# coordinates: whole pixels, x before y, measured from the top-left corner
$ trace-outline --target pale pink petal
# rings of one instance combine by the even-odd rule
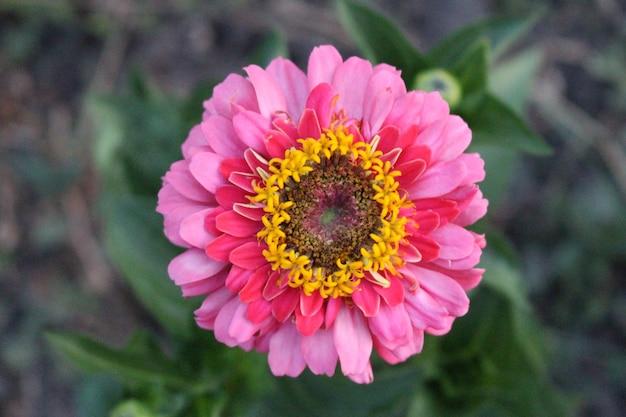
[[[213,150],[209,145],[207,138],[203,135],[202,129],[200,125],[196,125],[191,129],[187,138],[181,146],[181,148],[183,155],[186,159],[190,158],[194,154],[198,152],[204,152]]]
[[[219,173],[219,166],[224,157],[211,152],[202,152],[194,155],[189,164],[189,170],[195,179],[207,190],[214,195],[219,186],[225,184],[225,180]]]
[[[337,363],[338,357],[337,351],[334,344],[333,331],[329,329],[320,329],[311,335],[302,337],[302,350],[303,356],[308,366],[313,373],[317,375],[324,374],[330,376],[334,374]]]
[[[372,66],[370,62],[356,57],[351,57],[338,67],[333,78],[332,84],[339,94],[338,105],[341,108],[346,110],[351,116],[358,120],[362,118],[363,112],[365,94],[372,72]]]
[[[428,292],[431,297],[448,311],[450,315],[458,317],[463,316],[467,311],[469,307],[469,300],[463,288],[454,280],[450,277],[442,273],[412,265],[407,265],[407,269],[413,269],[420,282],[420,288]]]
[[[421,177],[408,186],[407,191],[411,200],[441,196],[453,190],[461,184],[466,173],[466,166],[460,161],[455,160],[450,162],[437,164],[428,168]]]
[[[453,223],[449,223],[445,226],[437,229],[430,233],[429,237],[433,238],[440,246],[440,252],[439,256],[444,259],[461,259],[470,255],[473,251],[475,239],[471,233],[464,228]]]
[[[244,68],[254,88],[258,103],[260,114],[268,120],[275,112],[287,112],[287,106],[283,90],[277,81],[266,71],[255,65],[251,65]]]
[[[276,80],[285,96],[286,106],[287,113],[292,117],[296,117],[301,114],[308,94],[307,79],[306,74],[296,66],[293,62],[279,57],[271,62],[267,68],[267,73],[271,75]]]
[[[333,332],[335,344],[340,362],[342,371],[344,375],[360,375],[364,373],[369,365],[369,360],[373,345],[372,338],[365,319],[361,314],[359,310],[343,306],[338,312],[333,327]]]
[[[266,133],[271,127],[271,120],[268,118],[258,113],[250,111],[243,111],[233,117],[233,126],[236,133],[243,143],[257,152],[263,155],[265,154],[265,147],[264,138]]]
[[[205,279],[214,275],[224,268],[227,264],[209,258],[201,249],[190,249],[177,256],[169,263],[168,270],[168,274],[178,286]]]
[[[214,208],[209,208],[201,211],[197,211],[183,219],[180,224],[180,237],[185,241],[191,245],[202,249],[216,237],[205,229],[205,218]]]
[[[408,314],[403,304],[399,304],[392,307],[386,304],[382,304],[378,315],[368,318],[369,327],[372,333],[383,345],[389,349],[395,349],[408,343],[412,337],[412,325]]]
[[[309,58],[307,75],[308,81],[308,90],[311,91],[318,85],[324,83],[331,83],[336,69],[342,64],[343,60],[340,54],[333,46],[328,45],[325,45],[314,48]]]
[[[211,146],[216,153],[225,157],[233,157],[231,158],[241,157],[246,148],[245,144],[240,140],[235,131],[231,120],[221,116],[213,116],[201,123],[201,129],[206,140]]]
[[[233,102],[247,109],[253,111],[258,111],[258,106],[254,89],[251,83],[242,76],[238,74],[230,74],[225,80],[214,88],[213,97],[211,101],[211,106],[215,109],[215,113],[230,119],[232,116],[231,110]],[[208,103],[205,103],[205,108],[207,108]]]
[[[273,374],[277,376],[282,376],[284,375],[294,377],[298,376],[304,369],[306,365],[302,352],[301,345],[301,337],[296,328],[292,323],[287,322],[279,328],[270,340],[269,347],[268,360],[270,368]]]

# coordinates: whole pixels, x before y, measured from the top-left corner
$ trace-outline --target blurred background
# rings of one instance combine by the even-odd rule
[[[82,374],[51,350],[42,332],[56,327],[85,333],[119,347],[136,328],[155,325],[109,260],[103,242],[98,197],[101,183],[93,164],[94,115],[88,104],[94,96],[127,91],[131,73],[139,72],[162,93],[183,100],[193,95],[197,86],[209,80],[219,80],[248,64],[266,35],[276,28],[285,37],[290,57],[302,68],[312,47],[332,42],[345,57],[358,52],[340,24],[332,1],[278,0],[83,0],[0,0],[0,417],[79,417],[76,405],[90,388]],[[456,29],[489,16],[540,16],[523,43],[540,52],[541,62],[526,114],[533,128],[555,148],[550,157],[524,157],[518,161],[505,198],[488,214],[507,235],[519,252],[525,284],[540,322],[546,327],[551,348],[559,355],[549,364],[553,380],[572,400],[576,416],[626,416],[626,177],[626,2],[618,0],[530,0],[424,1],[368,1],[394,19],[419,49],[424,51]]]

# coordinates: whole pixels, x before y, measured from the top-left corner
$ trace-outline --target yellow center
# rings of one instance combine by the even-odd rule
[[[256,195],[248,198],[253,202],[262,205],[266,214],[262,219],[264,228],[256,235],[269,246],[262,252],[274,271],[281,270],[281,279],[287,279],[290,287],[301,287],[307,296],[318,290],[322,297],[350,296],[364,278],[384,287],[390,286],[386,273],[397,275],[396,268],[404,264],[398,252],[400,242],[406,234],[405,230],[406,218],[399,216],[400,209],[410,205],[399,192],[399,184],[395,179],[402,174],[392,168],[391,162],[381,160],[382,152],[376,149],[379,138],[375,136],[371,143],[354,142],[354,137],[342,125],[333,129],[325,129],[320,138],[299,139],[300,149],[287,149],[283,158],[274,158],[268,162],[269,172],[259,170],[263,181],[254,185]],[[349,200],[346,208],[322,207],[316,219],[303,218],[303,206],[310,206],[312,200],[307,195],[321,187],[355,188],[355,192],[347,197],[340,193],[343,200]],[[309,232],[299,229],[313,221],[322,230],[343,220],[350,221],[355,217],[355,213],[365,213],[356,220],[354,233],[346,226],[348,238],[341,237],[346,242],[331,242],[334,248],[321,244],[322,240],[308,237]],[[333,171],[334,184],[308,184],[304,191],[297,188],[309,178],[314,182],[326,177],[314,174],[327,170]],[[319,251],[331,254],[331,263]],[[316,212],[314,207],[306,213]],[[308,197],[298,199],[298,194]],[[368,189],[362,191],[363,183]],[[349,176],[361,178],[355,180]]]

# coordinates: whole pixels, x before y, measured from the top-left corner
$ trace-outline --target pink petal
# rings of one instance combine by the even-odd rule
[[[233,293],[238,293],[244,286],[249,279],[253,271],[246,269],[233,265],[230,270],[228,274],[225,282],[225,286]]]
[[[178,193],[192,200],[199,202],[208,202],[213,198],[207,190],[201,183],[197,181],[189,170],[190,165],[188,161],[185,160],[174,163],[166,174],[165,177],[165,181],[170,184]]]
[[[247,311],[247,315],[250,320],[256,323],[260,323],[267,319],[267,318],[271,317],[271,303],[263,299],[258,299],[247,304],[248,306]]]
[[[450,315],[458,317],[463,315],[468,311],[469,305],[469,300],[463,288],[454,280],[448,276],[442,273],[424,268],[422,268],[412,265],[407,265],[407,269],[413,269],[415,274],[419,277],[420,284],[420,288],[428,292],[431,297],[448,311]]]
[[[334,75],[332,83],[339,95],[338,107],[345,110],[352,117],[358,120],[362,118],[364,105],[364,100],[367,87],[370,78],[372,74],[372,66],[370,62],[357,57],[351,57],[338,67]]]
[[[334,109],[335,99],[338,93],[335,90],[330,84],[323,83],[316,86],[311,92],[308,98],[305,106],[308,109],[314,110],[317,116],[319,124],[322,128],[330,127],[331,122]],[[311,130],[307,130],[300,132],[302,138],[312,137],[318,137],[320,136],[306,135],[310,132],[315,133]]]
[[[408,343],[412,335],[412,325],[403,303],[392,307],[383,303],[378,314],[368,319],[370,331],[375,335],[383,345],[389,349],[395,349]]]
[[[244,217],[232,210],[229,210],[216,216],[216,225],[217,229],[224,233],[225,233],[238,237],[244,237],[253,236],[262,229],[263,225],[261,222]]]
[[[239,341],[230,335],[229,329],[238,308],[242,305],[237,298],[231,298],[219,311],[215,319],[214,326],[214,330],[215,338],[222,343],[230,347],[233,347],[239,345]]]
[[[181,146],[182,153],[185,159],[189,159],[194,154],[198,152],[204,152],[213,150],[209,145],[206,138],[203,133],[200,125],[195,125],[190,131],[188,136]]]
[[[441,329],[445,327],[446,319],[449,315],[447,310],[432,298],[427,291],[418,290],[418,291],[407,296],[405,306],[406,310],[409,315],[412,324],[415,328],[424,330],[428,328]]]
[[[344,375],[361,375],[367,371],[368,366],[373,344],[371,335],[366,322],[359,310],[343,306],[338,312],[333,327],[333,333],[336,347],[341,366],[342,371]]]
[[[206,256],[203,250],[195,249],[190,249],[175,257],[169,264],[168,269],[168,273],[172,280],[179,286],[205,279],[214,275],[223,269],[227,264],[214,260]]]
[[[389,278],[390,285],[385,288],[378,285],[374,285],[373,288],[385,301],[387,305],[391,306],[395,306],[403,302],[404,298],[404,294],[405,290],[400,278],[394,276]]]
[[[233,158],[241,156],[246,147],[240,140],[236,134],[231,120],[221,116],[213,116],[201,123],[201,127],[207,142],[208,142],[217,154],[227,157],[231,157]]]
[[[299,123],[298,130],[300,137],[305,138],[320,138],[322,130],[321,131],[320,123],[318,119],[317,114],[313,109],[308,108],[304,110],[304,112]]]
[[[262,154],[265,154],[265,145],[264,140],[265,134],[271,127],[271,123],[269,118],[258,113],[250,111],[244,111],[233,116],[233,124],[235,131],[243,143],[247,146]]]
[[[237,344],[241,344],[253,339],[255,335],[266,323],[264,322],[254,322],[248,319],[247,314],[247,305],[237,301],[237,307],[231,320],[228,329],[228,333],[230,337],[237,341]]]
[[[271,269],[270,264],[257,269],[249,276],[247,281],[240,291],[239,295],[241,302],[249,303],[258,299],[262,298],[263,289],[267,283]]]
[[[310,316],[314,315],[320,311],[324,303],[324,298],[319,295],[319,293],[314,293],[308,297],[304,292],[301,292],[300,297],[300,309],[301,313],[305,316]]]
[[[293,117],[301,114],[308,94],[307,77],[305,73],[301,70],[291,61],[279,57],[271,62],[267,68],[267,73],[271,75],[276,80],[285,96],[286,106],[287,113]]]
[[[215,195],[217,201],[220,205],[226,209],[232,209],[233,205],[238,202],[247,201],[246,197],[247,193],[239,187],[233,185],[227,184],[218,188]]]
[[[191,245],[202,249],[216,237],[205,229],[205,218],[214,208],[210,208],[204,210],[198,211],[184,218],[180,224],[180,237]]]
[[[380,356],[387,362],[391,364],[396,364],[404,361],[411,356],[422,351],[424,339],[424,331],[413,329],[412,336],[407,343],[394,349],[388,349],[379,342],[375,341],[375,347]]]
[[[214,329],[215,325],[215,319],[222,308],[227,304],[229,300],[233,299],[234,295],[224,287],[211,294],[205,299],[200,307],[195,311],[196,321],[200,327],[210,330]]]
[[[323,310],[318,310],[315,314],[308,316],[303,315],[300,309],[295,308],[295,320],[298,331],[304,336],[309,336],[316,332],[320,327],[324,321],[324,314]]]
[[[189,165],[189,169],[194,178],[208,191],[214,194],[219,186],[225,184],[224,178],[219,174],[219,166],[224,158],[217,154],[209,152],[201,152],[203,153],[198,153],[193,156]]]
[[[290,287],[286,287],[285,291],[277,297],[272,300],[272,312],[277,321],[281,322],[285,322],[293,313],[295,309],[298,304],[300,296],[299,295],[300,291],[296,289]]]
[[[292,323],[288,322],[282,325],[270,339],[269,348],[268,360],[270,368],[273,374],[277,376],[281,376],[286,375],[292,377],[298,376],[304,369],[306,365],[301,348],[301,337],[296,328]]]
[[[375,316],[379,312],[380,304],[380,296],[374,289],[372,284],[362,281],[360,286],[352,293],[352,299],[355,304],[363,313],[367,317]]]
[[[259,107],[259,112],[264,118],[269,119],[271,115],[277,112],[287,112],[287,107],[285,97],[283,93],[283,89],[269,73],[256,65],[251,65],[244,68],[254,88],[256,94]]]
[[[334,344],[333,331],[328,329],[320,329],[311,335],[302,337],[302,353],[305,360],[310,369],[314,374],[319,375],[324,374],[331,377],[334,374],[338,358],[338,355]]]
[[[232,250],[229,257],[229,261],[233,264],[243,268],[252,270],[267,264],[267,261],[262,253],[262,247],[256,241],[252,241],[243,244],[240,246]]]
[[[256,238],[252,237],[236,237],[225,234],[216,238],[205,247],[205,251],[208,256],[218,261],[225,262],[230,262],[229,258],[231,253],[234,249],[247,243],[256,243]]]
[[[322,83],[330,83],[332,80],[337,67],[341,65],[343,61],[341,56],[337,50],[332,46],[328,45],[325,45],[314,48],[309,58],[307,71],[308,83],[308,89],[312,90],[318,85]]]
[[[466,173],[466,166],[460,161],[453,161],[446,163],[433,165],[427,169],[425,173],[417,180],[407,188],[410,199],[414,200],[418,199],[441,196],[452,191],[461,184]]]
[[[238,74],[230,74],[225,80],[214,88],[213,95],[211,101],[216,113],[227,118],[232,118],[231,108],[233,103],[252,111],[258,111],[258,106],[254,89],[251,83],[242,76]],[[206,108],[207,103],[204,104]]]
[[[440,250],[439,257],[445,259],[460,259],[469,256],[473,251],[475,241],[473,235],[467,230],[453,223],[448,223],[448,224],[433,231],[429,236],[435,240],[440,246]]]
[[[396,97],[400,94],[405,93],[406,89],[403,81],[397,74],[387,71],[379,71],[372,76],[369,81],[364,99],[363,122],[371,129],[370,132],[375,133],[380,129],[391,110]]]

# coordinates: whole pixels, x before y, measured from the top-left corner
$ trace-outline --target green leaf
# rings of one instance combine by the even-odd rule
[[[469,96],[473,94],[482,92],[486,89],[489,66],[489,43],[482,39],[470,47],[450,69],[450,70],[457,78],[461,85],[463,96]]]
[[[490,73],[489,84],[489,88],[492,93],[506,103],[519,114],[523,114],[526,105],[528,101],[529,95],[532,90],[532,85],[538,71],[541,62],[542,52],[539,48],[533,47],[525,50],[511,57],[495,66]]]
[[[521,150],[536,155],[549,155],[552,149],[544,140],[537,136],[519,116],[508,106],[494,95],[487,93],[469,100],[463,101],[459,109],[460,114],[472,129],[473,143],[480,145],[496,145]]]
[[[536,18],[522,19],[489,18],[465,27],[449,36],[432,49],[426,57],[439,66],[447,68],[453,66],[456,61],[469,49],[477,42],[482,40],[487,39],[495,57],[502,52],[515,41],[519,39],[530,30],[536,21]]]
[[[122,403],[115,408],[111,414],[111,417],[158,417],[151,409],[141,402],[137,400],[129,400]]]
[[[105,190],[130,191],[136,194],[155,195],[161,187],[161,177],[169,168],[172,162],[181,158],[180,146],[188,132],[182,116],[182,107],[170,99],[165,99],[149,92],[146,87],[136,86],[134,93],[126,96],[107,96],[94,99],[91,106],[97,128],[95,155],[98,168],[103,175]]]
[[[340,0],[338,4],[338,11],[340,19],[345,29],[355,42],[366,58],[376,63],[386,63],[394,66],[402,70],[402,76],[406,84],[410,85],[418,72],[431,67],[427,60],[417,51],[395,23],[375,10],[361,3],[347,0]]]
[[[181,370],[177,363],[165,357],[158,351],[143,349],[136,349],[136,346],[119,350],[111,348],[99,342],[82,335],[65,332],[49,332],[46,336],[54,348],[76,364],[86,370],[112,373],[126,380],[148,384],[165,385],[181,389],[190,389],[193,385],[194,380],[187,374]]]
[[[375,378],[373,384],[363,385],[356,384],[343,375],[338,374],[331,378],[322,378],[306,372],[296,379],[282,378],[277,380],[278,388],[274,394],[263,398],[260,410],[257,410],[256,415],[273,415],[287,417],[315,416],[336,417],[349,415],[360,416],[398,416],[405,415],[410,397],[420,382],[421,375],[420,368],[407,365],[386,366],[374,370]]]
[[[281,31],[273,30],[263,37],[258,45],[255,49],[252,55],[252,61],[262,67],[266,67],[270,62],[270,61],[279,56],[288,57],[288,49],[286,40]]]
[[[192,302],[183,298],[179,288],[172,282],[167,273],[168,262],[181,252],[170,244],[164,236],[161,216],[155,212],[156,202],[153,198],[137,196],[121,196],[107,195],[103,202],[103,213],[105,224],[105,236],[110,255],[123,274],[138,299],[171,334],[185,338],[189,336],[193,325],[193,310],[198,306],[196,302]]]

